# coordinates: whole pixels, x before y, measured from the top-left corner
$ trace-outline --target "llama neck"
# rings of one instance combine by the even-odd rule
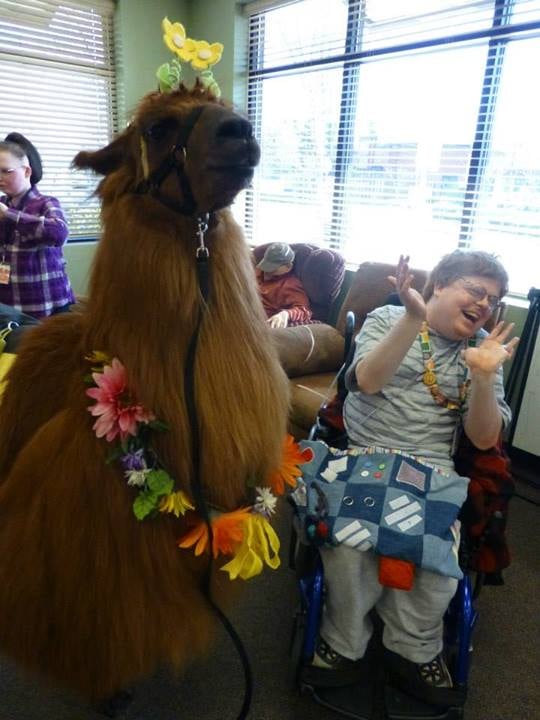
[[[202,301],[198,285],[196,251],[196,224],[193,219],[168,215],[168,221],[139,213],[114,212],[107,217],[106,231],[99,247],[92,273],[88,306],[88,349],[102,350],[117,356],[126,364],[138,365],[142,369],[138,382],[145,383],[158,366],[164,373],[170,367],[171,376],[183,366],[188,342],[195,328]],[[241,327],[243,337],[254,335],[253,342],[257,343],[256,334],[261,311],[247,245],[241,232],[227,212],[217,214],[217,224],[207,233],[211,290],[210,307],[203,334],[210,343],[213,336],[216,342],[227,337],[229,343]]]

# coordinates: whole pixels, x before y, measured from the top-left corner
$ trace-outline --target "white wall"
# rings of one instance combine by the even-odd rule
[[[68,243],[64,248],[64,255],[67,261],[67,272],[76,296],[82,296],[87,294],[89,272],[97,244],[96,242],[83,242],[79,243]]]

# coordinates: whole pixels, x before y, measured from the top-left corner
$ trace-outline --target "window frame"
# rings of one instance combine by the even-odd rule
[[[410,42],[398,43],[364,51],[358,49],[361,30],[360,6],[363,0],[348,0],[347,28],[344,52],[300,61],[264,66],[263,61],[265,13],[291,3],[283,2],[248,3],[244,13],[251,18],[256,18],[259,25],[256,32],[249,32],[247,85],[248,83],[248,115],[253,122],[256,133],[260,125],[262,86],[265,77],[335,66],[341,63],[343,69],[338,129],[334,167],[331,214],[331,229],[327,237],[339,237],[343,218],[345,180],[354,141],[354,125],[355,105],[358,100],[357,88],[358,76],[363,61],[379,56],[389,57],[405,53],[452,45],[457,46],[486,39],[488,46],[483,74],[482,90],[478,102],[475,127],[466,175],[464,198],[460,208],[459,231],[455,249],[471,247],[475,216],[481,197],[482,184],[489,157],[493,124],[507,45],[515,39],[525,39],[540,30],[540,19],[523,22],[511,22],[515,0],[493,0],[491,25],[486,28]],[[245,210],[245,221],[248,237],[254,245],[253,232],[254,192],[252,188],[246,195]],[[511,293],[517,297],[525,297],[527,293]],[[357,263],[348,262],[349,267],[356,267]],[[330,243],[331,247],[340,250],[339,246]]]
[[[13,81],[7,89],[10,108],[0,114],[5,131],[1,138],[10,131],[21,132],[35,145],[43,160],[43,177],[37,189],[43,194],[56,196],[64,210],[70,231],[68,243],[95,241],[101,234],[100,205],[95,193],[95,176],[88,171],[73,171],[70,166],[76,152],[107,144],[118,130],[118,104],[114,42],[115,0],[0,0],[0,74]],[[25,77],[20,89],[16,85],[19,71]],[[31,82],[36,84],[38,92],[32,101]],[[73,104],[71,114],[65,111],[71,98]]]

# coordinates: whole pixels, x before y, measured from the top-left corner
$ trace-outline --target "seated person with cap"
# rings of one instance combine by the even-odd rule
[[[256,265],[256,272],[260,295],[267,315],[269,324],[274,328],[283,328],[291,324],[299,324],[308,323],[312,316],[309,299],[300,280],[293,272],[295,253],[287,243],[277,242],[268,246],[261,261]]]

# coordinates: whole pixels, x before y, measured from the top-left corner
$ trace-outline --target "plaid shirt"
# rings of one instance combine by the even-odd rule
[[[74,302],[74,296],[65,268],[66,262],[63,256],[62,247],[67,240],[68,228],[59,202],[56,198],[42,196],[34,185],[15,207],[6,196],[0,198],[9,208],[5,215],[0,219],[0,261],[10,265],[10,278],[8,284],[0,284],[0,301],[35,317],[43,317],[49,315],[56,309]]]

